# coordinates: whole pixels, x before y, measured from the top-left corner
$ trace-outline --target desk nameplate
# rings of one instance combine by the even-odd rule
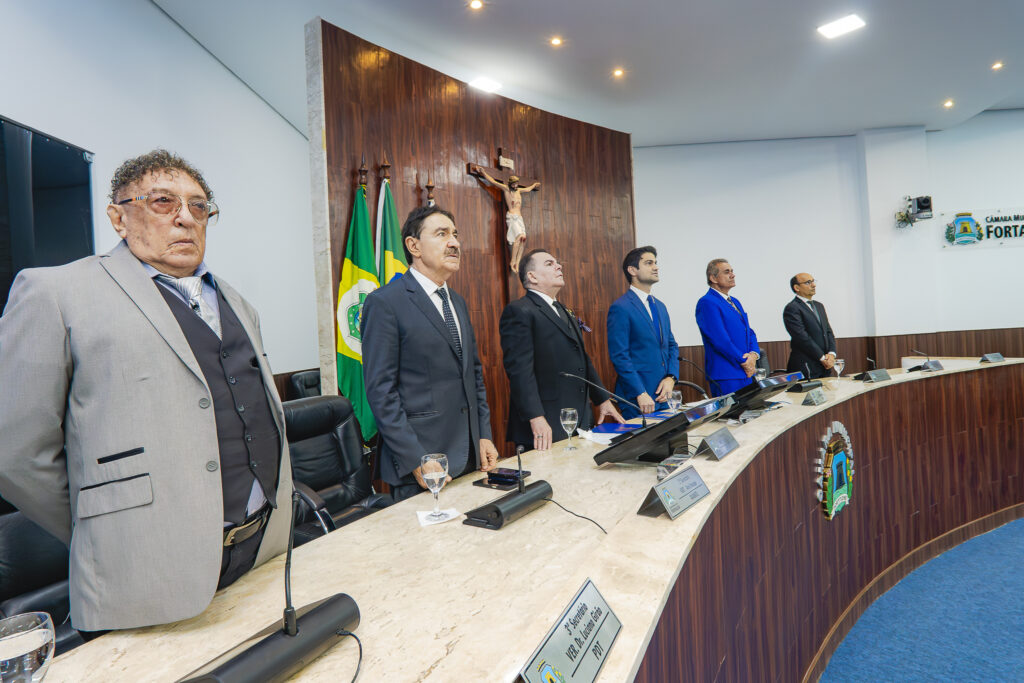
[[[814,389],[807,393],[801,404],[805,406],[814,406],[821,405],[828,400],[823,390],[819,387]]]
[[[720,460],[740,446],[728,427],[723,427],[713,433],[705,437],[702,443],[695,453],[696,455],[709,454],[713,456],[716,460]]]
[[[874,383],[883,381],[887,381],[892,379],[889,373],[886,369],[874,369],[872,370],[868,370],[855,376],[854,380],[862,380],[866,383]]]
[[[680,468],[654,486],[647,495],[637,513],[645,516],[656,517],[663,512],[667,512],[670,518],[674,520],[697,502],[709,494],[710,490],[699,474],[691,465],[684,468]]]
[[[1001,353],[985,353],[981,358],[979,362],[982,363],[994,363],[1006,361],[1004,357]]]
[[[594,682],[623,626],[590,579],[588,578],[519,674],[519,679],[528,683],[547,683]]]

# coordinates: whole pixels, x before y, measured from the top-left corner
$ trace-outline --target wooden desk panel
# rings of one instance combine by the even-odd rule
[[[1024,459],[1021,403],[1024,374],[1023,365],[1007,365],[982,371],[960,372],[880,385],[873,391],[854,396],[798,423],[767,444],[734,481],[707,520],[669,596],[636,679],[640,681],[689,680],[724,681],[817,679],[840,641],[870,602],[917,566],[970,537],[1024,514],[1021,482]],[[814,499],[813,464],[819,439],[833,420],[842,421],[851,436],[855,473],[852,503],[829,522]]]

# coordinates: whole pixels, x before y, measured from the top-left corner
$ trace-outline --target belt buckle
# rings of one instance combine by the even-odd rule
[[[269,509],[265,508],[258,516],[246,523],[235,527],[229,530],[225,535],[223,545],[226,547],[233,545],[235,541],[234,540],[240,533],[253,527],[262,525],[269,516]]]

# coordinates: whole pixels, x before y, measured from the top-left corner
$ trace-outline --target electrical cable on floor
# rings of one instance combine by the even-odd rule
[[[608,532],[602,527],[599,523],[592,519],[583,515],[578,514],[566,508],[556,501],[550,498],[543,498],[544,501],[552,502],[563,510],[579,518],[584,519],[591,522],[598,527],[601,531],[607,535]]]

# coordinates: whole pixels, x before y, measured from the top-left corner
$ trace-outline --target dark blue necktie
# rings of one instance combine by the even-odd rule
[[[647,298],[647,302],[651,313],[652,319],[658,340],[660,341],[662,337],[662,333],[659,314],[654,297],[649,295]]]
[[[457,352],[458,358],[463,360],[463,351],[458,331],[448,298],[448,294],[445,288],[441,287],[436,290],[437,294],[441,298],[443,313],[443,318]]]

